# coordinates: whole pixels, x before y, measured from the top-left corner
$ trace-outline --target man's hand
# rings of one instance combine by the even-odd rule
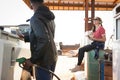
[[[31,67],[29,66],[33,66],[33,63],[31,63],[30,59],[28,59],[24,62],[25,66]]]
[[[24,38],[24,35],[18,30],[16,30],[16,34],[18,35],[21,40],[25,39]]]

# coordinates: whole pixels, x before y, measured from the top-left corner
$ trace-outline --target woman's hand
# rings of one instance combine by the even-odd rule
[[[94,39],[92,35],[88,35],[88,38],[93,41]]]
[[[92,36],[88,36],[88,37],[90,40],[95,41],[105,42],[106,38],[104,37],[100,38],[102,39],[97,39]]]

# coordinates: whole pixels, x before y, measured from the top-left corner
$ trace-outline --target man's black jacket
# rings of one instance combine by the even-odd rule
[[[44,6],[40,6],[36,11],[33,16],[32,16],[30,20],[31,30],[29,36],[27,35],[25,35],[25,42],[26,42],[30,41],[31,57],[30,59],[33,64],[36,64],[41,66],[50,65],[56,63],[57,59],[57,52],[55,44],[53,39],[54,37],[55,27],[54,20],[55,16],[54,15],[48,8],[49,7]],[[47,20],[42,19],[41,20],[41,16],[45,18]],[[50,30],[50,33],[47,28],[48,26]],[[51,32],[52,36],[50,34]],[[46,25],[47,24],[49,25]]]

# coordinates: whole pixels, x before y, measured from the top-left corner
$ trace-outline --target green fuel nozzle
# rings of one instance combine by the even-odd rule
[[[16,59],[16,62],[18,62],[20,67],[23,68],[21,65],[22,64],[26,61],[26,58],[25,57],[21,57],[21,58]]]

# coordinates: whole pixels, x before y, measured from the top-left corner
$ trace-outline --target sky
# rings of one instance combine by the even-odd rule
[[[56,18],[55,19],[56,28],[55,35],[55,41],[58,42],[62,42],[66,44],[75,44],[84,42],[84,35],[85,37],[84,28],[84,22],[85,12],[83,11],[54,11],[53,9],[53,13],[54,13]],[[0,25],[16,25],[28,23],[25,21],[30,18],[33,14],[33,11],[28,8],[22,0],[1,0],[0,3]],[[114,16],[112,11],[97,11],[95,14],[95,16],[101,17],[103,21],[103,26],[106,30],[107,37],[109,38],[109,36],[113,34],[113,16]],[[89,11],[89,15],[90,17],[90,13]]]
[[[20,24],[25,23],[27,19],[29,19],[33,13],[33,11],[28,8],[22,0],[1,0],[0,3],[0,26],[1,24],[4,25],[10,25],[13,24],[11,25],[15,24],[17,25]]]

